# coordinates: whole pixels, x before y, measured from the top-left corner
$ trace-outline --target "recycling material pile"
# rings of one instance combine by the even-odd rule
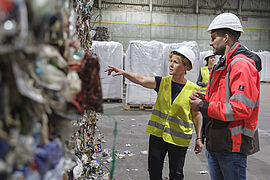
[[[103,167],[102,166],[97,159],[97,153],[102,153],[101,143],[103,139],[103,135],[100,131],[96,138],[95,133],[97,128],[96,124],[97,120],[97,113],[88,111],[90,112],[84,112],[84,116],[75,123],[78,128],[78,131],[74,133],[74,134],[69,141],[68,147],[76,156],[77,165],[73,170],[72,178],[79,179],[103,179],[104,177]]]
[[[105,170],[96,158],[98,152],[102,155],[101,142],[103,137],[100,132],[95,138],[97,113],[103,113],[101,85],[99,75],[100,66],[98,57],[91,49],[93,32],[90,22],[92,15],[93,1],[66,0],[62,1],[16,0],[0,0],[0,22],[1,26],[0,35],[0,156],[0,179],[25,179],[30,180],[73,179],[108,179],[109,168]]]
[[[73,8],[76,14],[76,28],[77,36],[81,43],[82,48],[86,49],[90,49],[92,44],[92,40],[95,34],[95,30],[94,29],[91,25],[91,21],[93,14],[92,7],[93,9],[94,0],[88,0],[90,1],[82,0],[73,0]]]

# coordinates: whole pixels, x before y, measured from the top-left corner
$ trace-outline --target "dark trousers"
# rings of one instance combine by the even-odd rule
[[[151,135],[150,134],[149,143],[149,147],[148,164],[148,168],[150,179],[151,180],[162,180],[162,173],[165,155],[168,151],[169,163],[169,174],[170,180],[183,180],[184,178],[183,170],[185,159],[187,148],[188,147],[182,147],[167,143],[161,138]]]

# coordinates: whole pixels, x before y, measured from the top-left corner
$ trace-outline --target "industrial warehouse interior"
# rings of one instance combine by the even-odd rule
[[[245,179],[250,180],[270,180],[270,174],[270,4],[270,0],[82,0],[0,0],[0,180],[7,180],[176,180],[180,179],[193,180]],[[241,171],[231,176],[226,173],[226,169],[235,169],[228,162],[233,160],[223,159],[227,154],[243,156],[245,161]],[[222,155],[219,165],[211,164],[212,156],[215,152]],[[179,147],[184,148],[184,155],[180,155]],[[158,157],[156,150],[165,152]],[[180,89],[175,96],[175,86]],[[183,167],[179,169],[180,157]],[[218,170],[223,177],[218,177]],[[154,142],[153,137],[159,139]],[[209,58],[213,59],[212,65]]]

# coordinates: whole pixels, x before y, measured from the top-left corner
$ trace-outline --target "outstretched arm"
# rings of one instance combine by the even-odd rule
[[[111,73],[114,72],[116,73],[112,74],[113,78],[115,76],[123,75],[125,77],[129,80],[146,88],[153,89],[157,88],[156,87],[156,82],[154,77],[145,77],[139,74],[128,72],[118,68],[112,66],[108,66],[108,68],[104,71],[109,73],[107,74],[110,75],[111,75]]]

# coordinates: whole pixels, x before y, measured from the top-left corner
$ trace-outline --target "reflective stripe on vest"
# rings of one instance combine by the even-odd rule
[[[170,129],[166,127],[164,130],[164,132],[168,133],[169,134],[173,135],[177,137],[180,137],[184,139],[192,139],[192,135],[190,134],[186,134],[176,131],[172,129]]]
[[[149,120],[148,125],[153,126],[161,130],[164,130],[165,125],[159,123],[154,121]]]
[[[155,127],[161,130],[165,130],[163,131],[167,133],[175,136],[178,137],[185,139],[191,139],[192,137],[193,136],[189,134],[185,134],[174,130],[166,127],[163,125],[157,122],[149,120],[148,125],[151,126]]]
[[[187,128],[193,128],[193,124],[180,119],[172,116],[170,116],[166,114],[154,109],[152,112],[152,114],[156,115],[157,116],[158,116],[163,119],[167,119],[167,120],[175,123],[186,127]]]
[[[252,100],[248,98],[242,94],[241,93],[237,93],[230,97],[229,82],[229,78],[230,72],[232,65],[236,63],[239,60],[243,60],[247,62],[251,65],[256,69],[252,63],[247,60],[243,58],[235,58],[231,63],[228,70],[226,74],[225,91],[225,97],[226,119],[228,121],[234,121],[233,114],[233,110],[229,101],[232,100],[239,101],[246,105],[246,106],[251,108],[252,109],[259,106],[259,98],[256,103]]]

